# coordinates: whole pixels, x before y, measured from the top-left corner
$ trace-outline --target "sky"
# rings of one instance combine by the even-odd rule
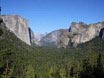
[[[61,29],[68,29],[70,26],[71,22],[84,22],[88,24],[97,22],[104,21],[104,0],[0,0],[0,4],[2,8],[2,14],[5,15],[13,15],[11,14],[19,15],[29,20],[29,25],[32,30],[36,33],[48,33],[54,30]]]

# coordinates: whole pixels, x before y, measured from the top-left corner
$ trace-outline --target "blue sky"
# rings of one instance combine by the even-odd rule
[[[2,14],[13,14],[20,15],[25,18],[29,20],[29,24],[31,28],[34,32],[41,33],[50,32],[54,30],[61,29],[65,29],[69,28],[70,25],[72,21],[77,22],[82,21],[89,24],[90,23],[98,22],[100,21],[104,21],[104,0],[0,0],[0,4],[2,7]]]

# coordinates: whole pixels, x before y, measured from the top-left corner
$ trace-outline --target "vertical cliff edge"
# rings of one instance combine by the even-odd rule
[[[72,22],[69,29],[61,29],[53,31],[45,35],[39,34],[34,33],[31,29],[28,24],[28,20],[27,20],[20,16],[16,15],[3,15],[1,16],[0,16],[3,20],[6,25],[7,28],[12,32],[20,39],[29,45],[34,44],[38,46],[53,46],[58,48],[62,47],[66,48],[67,47],[74,46],[75,48],[78,44],[83,43],[84,43],[91,40],[96,37],[99,36],[103,39],[104,39],[104,22],[101,22],[90,24],[89,25],[82,22],[76,23],[77,22]]]
[[[27,20],[22,17],[18,15],[2,15],[1,17],[9,30],[13,32],[18,38],[25,42],[29,45],[31,45],[30,40],[31,42],[30,38],[29,29],[28,20]]]
[[[55,46],[59,48],[62,47],[66,48],[67,47],[76,47],[78,44],[87,42],[98,36],[100,36],[103,40],[104,38],[104,22],[101,22],[90,24],[89,25],[82,22],[76,23],[77,22],[72,22],[70,27],[68,31],[68,29],[64,29],[58,30],[53,31],[42,38],[41,41],[42,44],[41,45],[45,46],[43,45],[47,45],[49,46],[53,44]]]

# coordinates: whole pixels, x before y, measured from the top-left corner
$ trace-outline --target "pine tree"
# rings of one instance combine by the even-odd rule
[[[83,70],[80,75],[80,78],[93,78],[93,69],[90,63],[89,59],[85,60],[87,59],[83,60]]]
[[[95,69],[94,68],[94,73],[96,78],[103,78],[104,76],[103,65],[101,59],[101,55],[100,52],[97,60],[97,65]]]

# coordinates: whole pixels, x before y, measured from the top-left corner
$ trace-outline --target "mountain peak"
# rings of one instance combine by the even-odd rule
[[[75,47],[76,46],[78,45],[76,44],[84,43],[91,40],[96,37],[103,33],[104,23],[104,22],[101,22],[90,24],[89,25],[84,23],[85,22],[78,22],[80,23],[74,22],[72,22],[69,29],[61,29],[53,31],[45,35],[41,34],[37,34],[32,31],[28,24],[28,20],[25,19],[18,15],[2,15],[1,18],[2,16],[3,20],[7,27],[11,31],[19,38],[23,41],[30,45],[33,44],[35,44],[41,46],[55,46],[59,48],[62,47],[67,48],[65,47],[70,47],[70,45]],[[102,37],[103,39],[104,37],[103,37],[104,35],[102,35]]]
[[[11,31],[19,38],[23,41],[30,45],[29,31],[28,28],[29,28],[28,21],[22,17],[18,15],[2,15],[1,17],[6,25],[7,28]]]

